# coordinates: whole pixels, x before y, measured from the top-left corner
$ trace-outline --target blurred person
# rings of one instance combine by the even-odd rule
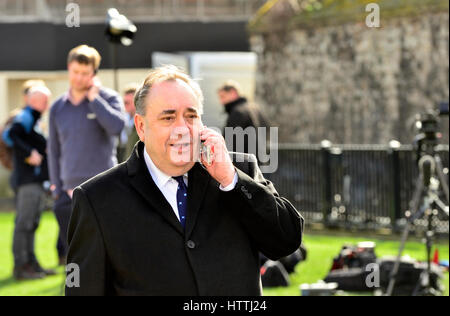
[[[14,109],[10,114],[9,117],[4,125],[4,130],[9,130],[12,124],[14,119],[24,108],[28,106],[28,93],[30,89],[34,86],[42,86],[46,87],[44,80],[32,79],[24,82],[22,86],[23,105],[19,108]],[[3,157],[2,158],[2,164],[6,161],[5,166],[8,170],[12,169],[11,172],[9,182],[10,180],[10,186],[16,197],[17,191],[17,182],[15,170],[12,167],[12,148],[7,144],[3,144],[7,147],[1,149]]]
[[[67,65],[68,69],[69,89],[64,95],[55,101],[50,111],[49,124],[49,171],[55,200],[54,211],[58,221],[60,229],[58,245],[60,264],[64,264],[67,250],[67,229],[71,213],[71,201],[73,189],[80,184],[92,177],[112,167],[117,164],[116,150],[117,140],[125,124],[125,119],[123,111],[123,103],[117,92],[103,87],[96,75],[100,66],[101,56],[95,48],[84,45],[72,49],[68,55]]]
[[[203,126],[201,119],[203,108],[203,95],[197,83],[174,66],[165,66],[152,70],[135,96],[136,114],[134,121],[140,139],[128,161],[91,179],[75,189],[72,216],[70,221],[68,263],[79,265],[79,286],[66,286],[66,295],[261,295],[260,269],[258,250],[273,260],[288,255],[298,248],[302,240],[303,219],[290,202],[279,196],[273,185],[263,177],[254,156],[238,153],[230,155],[220,134]],[[200,140],[211,149],[211,161],[199,153]],[[241,162],[232,163],[232,156]]]
[[[50,92],[45,85],[36,85],[28,88],[25,100],[27,104],[15,117],[9,131],[9,137],[13,144],[13,160],[15,179],[17,187],[16,204],[16,216],[13,240],[14,268],[14,276],[17,280],[42,278],[46,275],[54,274],[54,270],[45,270],[39,264],[34,252],[34,240],[35,232],[39,224],[41,214],[44,209],[46,193],[43,187],[43,182],[48,180],[46,145],[46,138],[37,130],[37,123],[48,107]]]
[[[29,95],[28,93],[30,89],[37,86],[46,87],[46,85],[44,81],[40,79],[31,79],[25,81],[22,86],[23,99],[24,103],[23,104],[27,105],[28,103],[28,99]]]
[[[255,137],[246,136],[242,141],[243,145],[243,148],[238,148],[239,140],[237,135],[234,136],[232,144],[227,143],[228,147],[231,151],[241,151],[253,154],[258,158],[258,128],[262,127],[269,128],[269,122],[257,105],[249,103],[246,97],[243,96],[240,85],[236,82],[232,80],[228,80],[219,87],[217,91],[218,97],[228,116],[223,133],[225,136],[225,128],[241,128],[244,130],[247,128],[255,128]],[[251,146],[248,144],[254,142],[257,146]],[[268,136],[268,131],[266,131],[266,136]]]
[[[134,118],[136,111],[134,100],[134,96],[136,91],[140,86],[136,83],[131,83],[125,86],[123,97],[126,115],[126,121],[125,126],[121,133],[120,138],[120,142],[118,150],[118,155],[120,163],[121,162],[125,161],[131,154],[135,145],[139,139],[134,124]]]

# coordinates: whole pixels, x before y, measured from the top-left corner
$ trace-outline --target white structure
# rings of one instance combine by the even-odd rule
[[[255,78],[257,62],[256,54],[249,52],[183,52],[176,54],[171,54],[156,52],[152,56],[152,66],[157,67],[163,65],[172,64],[186,71],[192,77],[197,80],[200,85],[205,97],[203,123],[207,126],[222,129],[225,123],[226,117],[223,106],[220,103],[217,96],[217,90],[219,86],[227,80],[232,79],[236,81],[242,86],[243,94],[252,102],[254,98],[255,88]]]

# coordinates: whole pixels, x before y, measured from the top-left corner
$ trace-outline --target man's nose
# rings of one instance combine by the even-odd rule
[[[174,127],[171,134],[171,139],[177,141],[186,142],[190,142],[191,139],[190,132],[189,128],[185,125],[180,125],[175,127]]]

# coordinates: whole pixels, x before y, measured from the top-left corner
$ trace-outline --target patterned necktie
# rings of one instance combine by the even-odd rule
[[[172,177],[178,182],[177,199],[177,203],[180,221],[184,229],[185,227],[187,208],[187,187],[184,181],[183,176],[179,176],[177,177]]]

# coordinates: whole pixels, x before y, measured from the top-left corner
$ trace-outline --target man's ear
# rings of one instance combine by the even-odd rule
[[[141,115],[136,113],[134,117],[134,122],[136,130],[140,140],[143,142],[144,142],[145,138],[145,121],[144,116]]]

